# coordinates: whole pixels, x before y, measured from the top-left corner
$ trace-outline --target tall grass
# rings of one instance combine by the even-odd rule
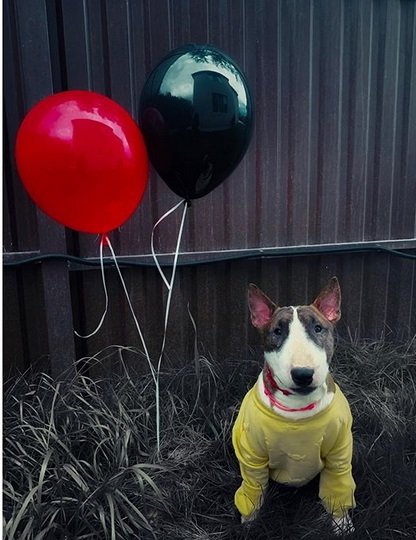
[[[292,539],[331,538],[330,525],[317,499],[317,482],[298,490],[271,485],[259,519],[249,527],[240,525],[233,506],[233,496],[240,480],[230,441],[231,429],[241,398],[256,379],[262,360],[249,359],[220,363],[199,356],[190,365],[161,373],[161,449],[159,459],[156,453],[154,389],[151,378],[125,369],[121,358],[121,374],[94,380],[88,376],[89,363],[84,361],[73,381],[63,383],[53,381],[48,375],[29,373],[8,383],[4,393],[4,538],[11,539],[216,539]],[[333,364],[335,377],[349,399],[355,420],[354,472],[357,485],[357,508],[354,515],[356,532],[351,538],[387,539],[416,538],[416,342],[398,346],[379,342],[353,344],[340,342]]]

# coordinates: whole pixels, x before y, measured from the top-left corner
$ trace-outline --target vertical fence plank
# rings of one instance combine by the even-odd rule
[[[41,0],[35,0],[30,3],[20,0],[16,4],[16,11],[21,59],[23,92],[26,111],[41,99],[53,93],[53,81],[51,71],[47,13],[45,3]],[[74,365],[75,355],[72,321],[72,309],[70,295],[68,269],[65,264],[52,263],[42,265],[42,274],[48,335],[49,350],[52,376],[62,376],[67,369],[69,377]],[[66,243],[65,230],[53,222],[40,211],[37,211],[37,218],[40,253],[50,252],[61,253],[66,253]]]
[[[10,225],[9,233],[13,240],[13,251],[35,250],[38,246],[36,215],[35,207],[27,195],[17,175],[14,156],[15,141],[19,126],[24,114],[25,108],[22,81],[24,76],[20,50],[21,46],[19,39],[19,29],[17,11],[17,3],[4,2],[4,33],[3,37],[4,49],[4,72],[8,74],[4,78],[4,162],[5,166],[4,177],[4,187],[5,203],[9,207],[10,222],[4,226]]]

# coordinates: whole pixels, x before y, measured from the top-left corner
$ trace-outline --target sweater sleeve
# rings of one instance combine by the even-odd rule
[[[236,423],[233,430],[233,444],[235,452],[239,462],[241,475],[243,480],[235,495],[235,504],[240,513],[244,517],[248,517],[256,511],[261,506],[263,494],[267,486],[269,477],[268,460],[268,454],[266,449],[260,442],[260,438],[257,433],[255,426],[252,426],[240,418]]]
[[[356,486],[352,474],[352,467],[351,463],[352,459],[353,442],[351,429],[352,423],[351,415],[346,422],[341,423],[336,441],[334,445],[323,459],[324,461],[324,468],[320,475],[320,479],[319,496],[323,503],[327,511],[336,517],[343,517],[349,509],[355,508],[355,503],[354,494]]]

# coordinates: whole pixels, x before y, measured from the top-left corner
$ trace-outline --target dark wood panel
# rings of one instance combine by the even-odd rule
[[[227,262],[191,267],[179,267],[171,307],[164,365],[182,365],[193,360],[194,332],[188,314],[187,304],[197,325],[198,344],[202,353],[224,360],[244,357],[250,348],[256,348],[258,343],[257,332],[251,327],[247,305],[247,285],[253,281],[272,299],[280,305],[293,305],[311,303],[332,275],[338,276],[342,291],[342,318],[338,326],[339,335],[346,339],[379,339],[400,340],[412,338],[416,329],[414,313],[415,297],[415,262],[382,254],[370,255],[356,254],[352,255],[327,255],[319,257],[299,257]],[[162,341],[167,292],[155,269],[125,269],[123,274],[152,359],[157,362]],[[92,355],[111,345],[142,347],[115,270],[107,271],[110,302],[109,314],[101,330],[86,342],[88,354]],[[97,270],[77,274],[84,283],[82,293],[78,298],[84,305],[82,310],[89,327],[80,329],[85,332],[92,330],[100,319],[104,304],[104,297]],[[144,359],[138,364],[146,371],[146,363]]]
[[[24,372],[32,363],[36,370],[50,371],[48,335],[41,269],[39,265],[20,269],[6,269],[3,275],[4,282],[3,287],[3,364],[4,374],[7,378],[9,373]]]
[[[343,119],[347,135],[343,142],[344,161],[343,165],[344,197],[340,202],[340,218],[338,239],[342,238],[348,241],[365,238],[364,231],[367,172],[366,167],[371,156],[368,151],[369,137],[373,136],[369,129],[370,91],[371,87],[370,70],[370,46],[372,37],[369,29],[372,19],[372,7],[370,2],[355,1],[349,2],[344,11],[345,25],[344,52],[345,56],[344,67],[344,91],[348,94],[346,108]]]
[[[5,122],[4,239],[6,251],[67,251],[86,256],[98,256],[99,245],[97,236],[65,232],[59,225],[38,214],[16,174],[14,155],[15,134],[26,111],[44,96],[63,89],[87,88],[113,97],[137,119],[140,92],[149,73],[170,50],[187,42],[211,43],[232,57],[247,76],[256,111],[252,142],[243,161],[221,186],[189,207],[181,251],[217,251],[247,248],[416,237],[416,10],[414,2],[380,2],[373,0],[280,0],[174,0],[70,0],[7,0],[4,4],[4,114]],[[175,363],[192,356],[193,333],[186,307],[188,301],[198,326],[198,336],[205,350],[225,358],[256,343],[256,334],[247,320],[246,285],[252,280],[281,303],[311,301],[327,278],[336,273],[342,281],[344,302],[340,333],[357,337],[409,337],[415,330],[415,263],[382,255],[355,254],[236,262],[178,269],[168,335],[167,354]],[[99,270],[82,272],[71,275],[71,302],[66,266],[59,264],[41,266],[46,289],[37,282],[25,283],[34,276],[9,270],[11,337],[6,348],[14,358],[45,354],[45,331],[26,326],[40,304],[44,321],[49,320],[49,334],[59,340],[63,328],[72,337],[72,312],[78,329],[91,330],[101,317],[103,296]],[[151,169],[148,188],[134,216],[110,237],[117,255],[149,254],[152,225],[179,200]],[[162,339],[166,292],[155,268],[122,270],[155,359]],[[115,270],[109,270],[110,313],[99,335],[77,345],[77,355],[94,355],[102,348],[116,344],[141,346]],[[163,223],[155,236],[157,252],[173,252],[181,218],[180,210]],[[39,295],[44,289],[46,303]]]
[[[20,53],[19,58],[21,62],[22,74],[22,84],[25,108],[29,109],[41,99],[53,93],[53,81],[48,28],[48,13],[45,2],[41,0],[35,0],[29,3],[22,0],[15,3],[15,14],[19,33]],[[65,264],[53,263],[41,266],[48,336],[48,345],[51,363],[51,373],[60,376],[64,370],[73,365],[75,355],[72,326],[72,308],[70,300],[68,269]],[[39,239],[39,248],[41,253],[64,253],[66,249],[66,240],[65,229],[46,216],[38,209],[37,220]],[[30,318],[26,324],[30,325]]]
[[[7,272],[6,270],[3,274],[3,371],[4,377],[7,378],[10,373],[22,372],[29,367],[29,359],[27,355],[27,344],[26,333],[22,325],[23,321],[21,315],[21,307],[19,301],[19,289],[17,280],[18,278],[16,271]]]
[[[392,195],[393,200],[392,215],[392,236],[397,237],[416,237],[416,183],[415,179],[416,163],[416,123],[414,119],[416,114],[416,4],[408,1],[403,7],[402,23],[403,27],[400,54],[401,79],[399,81],[401,93],[398,103],[398,114],[402,115],[401,133],[397,134],[401,137],[401,145],[397,152],[396,167],[395,171],[396,175],[395,189]]]
[[[34,250],[38,248],[38,241],[36,221],[36,209],[25,190],[17,174],[14,154],[15,142],[19,126],[28,108],[23,85],[24,69],[21,60],[20,49],[25,45],[24,30],[19,22],[18,2],[4,2],[4,32],[3,36],[4,52],[4,73],[7,74],[4,78],[4,161],[5,165],[4,182],[5,202],[8,206],[10,219],[4,223],[5,235],[14,240],[12,245],[5,247],[12,251]]]
[[[140,92],[147,75],[170,49],[189,41],[200,42],[209,41],[232,56],[247,74],[256,107],[254,138],[243,162],[223,185],[198,203],[198,216],[191,216],[184,240],[184,250],[201,250],[407,237],[415,236],[414,204],[416,200],[413,134],[416,112],[413,85],[416,69],[415,8],[412,2],[335,1],[294,2],[192,1],[168,2],[163,0],[136,2],[115,1],[11,2],[5,2],[5,71],[12,76],[5,77],[6,119],[12,157],[15,135],[24,110],[53,89],[68,88],[89,88],[111,95],[136,117]],[[121,254],[147,252],[151,227],[158,217],[178,200],[152,171],[148,189],[135,215],[114,236],[113,242]],[[33,232],[34,209],[19,183],[13,179],[19,243],[23,249],[36,248],[25,240]],[[178,215],[160,243],[160,249],[170,251],[179,222]],[[81,254],[96,254],[95,239],[84,235],[79,239]],[[45,84],[45,65],[50,80]]]

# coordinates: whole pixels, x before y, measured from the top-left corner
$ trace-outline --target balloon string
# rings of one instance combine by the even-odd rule
[[[105,298],[105,309],[98,325],[94,331],[87,335],[82,335],[75,331],[74,332],[79,338],[87,339],[96,334],[102,326],[106,316],[108,309],[109,300],[106,282],[104,269],[103,250],[104,246],[108,246],[111,252],[112,257],[120,278],[126,298],[142,343],[145,355],[155,384],[156,384],[156,371],[151,362],[147,347],[138,321],[133,309],[129,295],[122,275],[112,246],[108,236],[104,234],[101,236],[100,247],[100,259],[101,273]]]
[[[112,246],[110,241],[107,236],[106,239],[114,262],[126,297],[127,301],[137,329],[143,348],[149,367],[153,379],[156,385],[157,381],[155,369],[151,361],[150,357],[144,338],[143,334],[133,308],[130,297],[128,293],[126,285],[119,266]]]
[[[158,270],[168,290],[172,287],[168,280],[160,265],[155,252],[154,247],[154,236],[156,229],[162,221],[163,221],[181,205],[184,201],[181,200],[180,202],[168,211],[157,221],[152,230],[151,237],[151,249],[152,255]]]
[[[156,375],[156,386],[155,390],[156,400],[156,424],[157,446],[157,453],[160,454],[160,387],[159,383],[160,377],[161,364],[166,344],[167,332],[173,287],[175,278],[180,247],[188,205],[186,201],[183,200],[162,216],[157,222],[153,228],[151,242],[152,254],[158,268],[159,272],[163,279],[168,290],[168,294],[165,311],[164,324],[164,332],[161,349],[158,361]],[[184,202],[184,207],[175,250],[172,273],[170,282],[168,281],[159,264],[154,250],[153,241],[154,233],[157,226],[182,204]]]
[[[76,336],[83,339],[87,339],[95,335],[99,331],[102,326],[106,316],[108,310],[109,300],[105,277],[103,255],[103,251],[104,245],[108,245],[109,240],[107,236],[103,234],[100,241],[100,259],[101,273],[103,286],[105,297],[105,308],[100,321],[98,325],[94,331],[87,335],[83,335],[79,334],[75,329],[74,332]]]

